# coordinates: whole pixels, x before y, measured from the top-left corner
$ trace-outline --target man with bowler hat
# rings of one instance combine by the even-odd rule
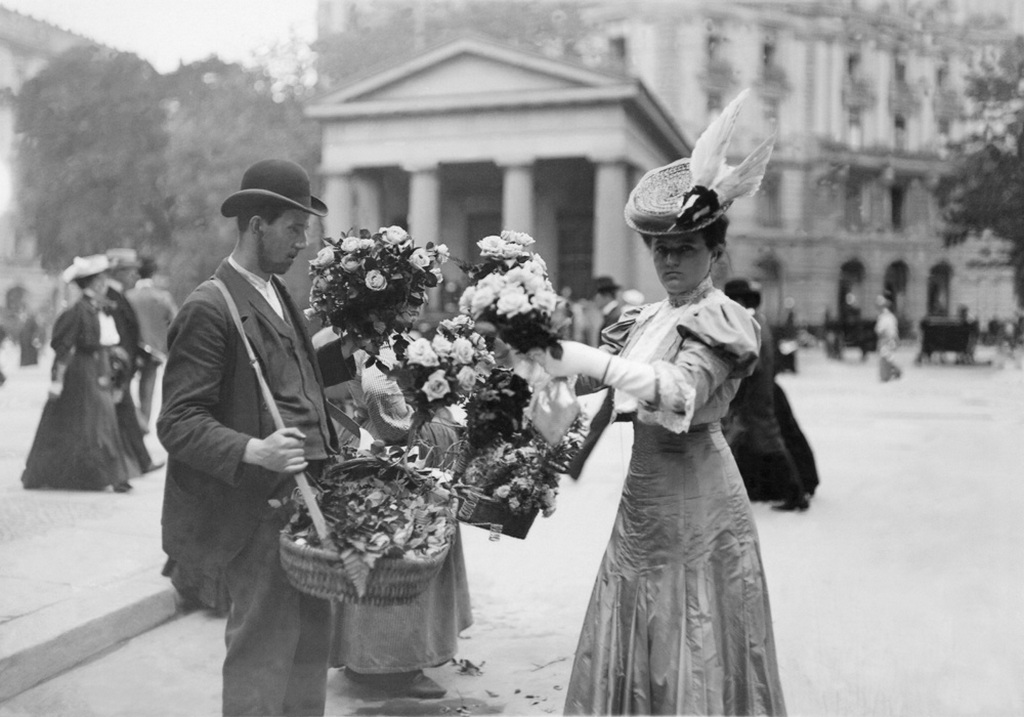
[[[213,275],[187,297],[170,327],[158,434],[169,455],[162,520],[164,549],[170,558],[211,575],[222,574],[231,603],[227,620],[222,702],[224,715],[322,715],[324,711],[330,635],[330,602],[301,593],[291,586],[280,565],[278,538],[293,512],[294,473],[318,474],[339,446],[323,394],[326,366],[332,383],[355,377],[350,359],[343,358],[337,340],[315,353],[302,315],[280,279],[307,245],[306,232],[311,215],[325,216],[328,208],[311,194],[308,174],[294,162],[273,159],[256,162],[243,175],[240,189],[225,200],[220,212],[237,223],[237,244]],[[257,379],[220,285],[227,289],[286,426],[278,430],[262,400]]]
[[[139,277],[138,270],[140,265],[136,250],[129,248],[109,249],[106,254],[111,267],[107,283],[108,312],[114,319],[120,338],[120,361],[115,361],[113,380],[119,390],[115,391],[118,425],[130,456],[134,458],[143,474],[162,468],[164,462],[154,462],[144,442],[144,431],[139,422],[138,412],[130,388],[141,355],[139,318],[127,297],[127,292],[133,288]]]

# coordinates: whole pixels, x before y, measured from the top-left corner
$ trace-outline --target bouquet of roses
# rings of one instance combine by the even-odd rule
[[[390,226],[372,234],[367,229],[353,230],[335,239],[325,238],[323,247],[310,263],[311,286],[309,316],[318,316],[325,326],[332,326],[338,334],[369,345],[368,351],[373,354],[404,326],[403,312],[426,303],[428,289],[438,285],[442,281],[441,267],[449,258],[447,246],[430,243],[418,248],[408,233],[399,226]]]
[[[319,495],[317,501],[328,527],[328,537],[342,559],[346,574],[355,585],[360,595],[364,592],[370,572],[381,558],[402,558],[415,561],[432,559],[449,549],[455,528],[456,497],[450,489],[450,473],[437,469],[419,468],[406,462],[404,450],[377,443],[371,453],[352,454],[345,460],[330,467],[318,481]],[[318,547],[322,544],[304,505],[300,505],[287,530],[289,537],[297,543]]]
[[[546,517],[554,512],[559,480],[582,445],[586,432],[585,419],[577,417],[559,443],[551,445],[538,433],[526,418],[526,412],[531,400],[531,390],[526,380],[510,370],[495,369],[479,386],[467,405],[467,441],[456,475],[457,489],[467,489],[504,504],[513,515],[522,515],[541,510]]]
[[[502,339],[518,352],[525,353],[534,348],[549,350],[557,357],[561,356],[555,316],[559,298],[548,278],[547,267],[543,259],[528,248],[535,240],[525,233],[505,230],[498,236],[488,236],[478,242],[482,260],[476,264],[460,263],[470,283],[460,299],[460,311],[470,316],[480,324],[491,324]]]
[[[419,338],[409,342],[403,336],[395,340],[396,363],[388,373],[398,384],[415,413],[414,423],[428,420],[440,408],[461,403],[468,397],[480,378],[486,376],[494,365],[494,359],[483,337],[474,330],[474,322],[467,316],[458,316],[439,323],[434,339]]]

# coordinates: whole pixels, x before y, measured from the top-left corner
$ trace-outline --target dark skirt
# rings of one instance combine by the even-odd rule
[[[22,482],[25,489],[50,488],[85,490],[102,490],[109,486],[127,486],[130,477],[137,474],[138,468],[128,455],[120,434],[109,384],[105,352],[99,351],[92,353],[76,353],[71,360],[64,378],[64,388],[59,398],[49,400],[45,405],[33,444],[28,456]]]

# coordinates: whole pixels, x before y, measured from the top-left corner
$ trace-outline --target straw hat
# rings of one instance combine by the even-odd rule
[[[110,270],[110,262],[107,256],[103,254],[98,254],[84,257],[75,257],[72,264],[63,271],[60,278],[67,283],[80,279],[91,277]]]

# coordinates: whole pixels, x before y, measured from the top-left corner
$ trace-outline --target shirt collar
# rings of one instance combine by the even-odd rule
[[[268,291],[270,285],[270,281],[259,276],[243,267],[235,260],[233,256],[229,255],[228,259],[228,263],[251,284],[260,292],[264,292]]]

